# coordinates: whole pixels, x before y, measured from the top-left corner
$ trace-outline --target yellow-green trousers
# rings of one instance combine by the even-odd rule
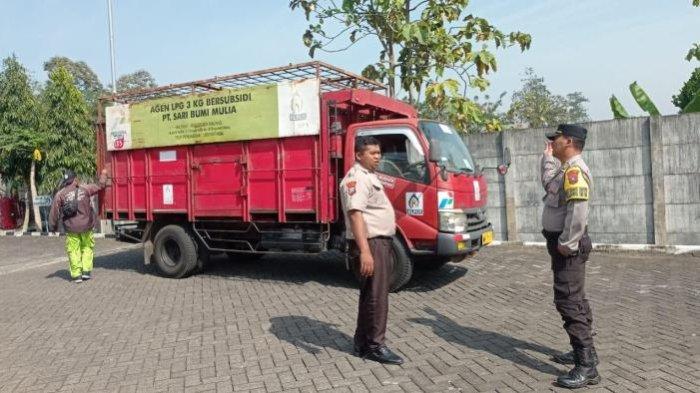
[[[85,273],[91,272],[93,268],[94,249],[95,243],[92,230],[81,233],[68,233],[66,240],[66,251],[68,255],[71,278],[75,279]]]

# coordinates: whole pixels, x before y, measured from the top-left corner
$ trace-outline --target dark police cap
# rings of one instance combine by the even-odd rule
[[[549,133],[546,136],[548,139],[553,140],[558,136],[562,135],[579,139],[585,141],[587,134],[587,129],[583,127],[575,125],[567,124],[560,124],[555,132]]]

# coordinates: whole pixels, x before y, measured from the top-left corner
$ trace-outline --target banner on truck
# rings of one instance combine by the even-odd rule
[[[106,129],[107,147],[109,151],[182,145],[272,138],[319,134],[320,127],[319,79],[311,79],[298,82],[287,81],[274,84],[237,89],[225,89],[218,91],[149,100],[133,104],[115,104],[106,108]]]

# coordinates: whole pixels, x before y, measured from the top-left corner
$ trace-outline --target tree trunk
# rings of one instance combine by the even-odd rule
[[[31,198],[34,216],[34,219],[36,227],[39,232],[43,232],[40,212],[39,207],[35,205],[34,201],[37,195],[35,180],[36,168],[36,161],[32,159],[31,165],[30,176],[30,180]]]
[[[392,99],[396,97],[395,86],[395,80],[396,62],[394,52],[393,42],[389,41],[387,44],[387,55],[389,63],[389,72],[388,79],[389,91],[389,95]]]
[[[28,191],[25,191],[24,199],[25,201],[24,217],[23,219],[22,232],[27,232],[29,223],[30,208],[29,207],[29,198]]]

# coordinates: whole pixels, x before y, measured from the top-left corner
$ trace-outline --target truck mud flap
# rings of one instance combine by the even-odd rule
[[[154,246],[153,241],[149,239],[143,243],[143,256],[144,264],[147,265],[151,264],[153,255],[154,253]]]

